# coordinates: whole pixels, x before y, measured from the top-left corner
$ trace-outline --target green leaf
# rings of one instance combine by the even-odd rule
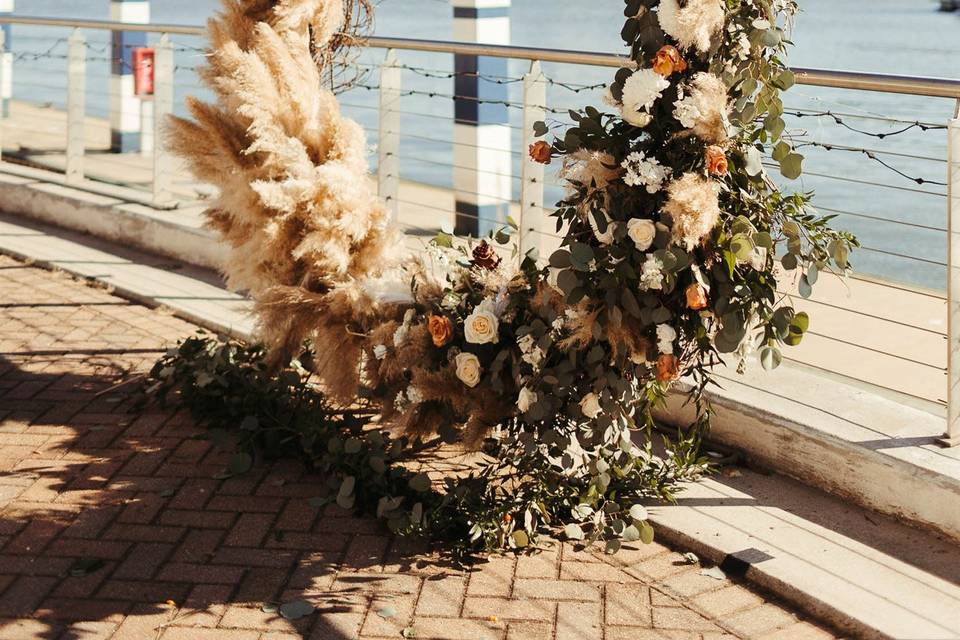
[[[429,477],[426,473],[419,473],[410,478],[408,482],[411,489],[418,492],[426,492],[430,490],[432,483]]]
[[[238,452],[232,456],[228,465],[228,470],[232,475],[237,475],[245,473],[251,469],[253,465],[253,457],[249,454],[245,452]]]
[[[785,269],[789,270],[793,270],[797,268],[799,264],[796,255],[790,253],[786,253],[781,259],[781,263]]]
[[[518,530],[514,531],[512,535],[513,541],[517,548],[524,548],[528,546],[530,541],[528,534],[522,530]]]
[[[355,487],[356,483],[356,478],[353,476],[346,476],[342,481],[338,492],[338,496],[350,496],[354,494]]]
[[[776,79],[776,82],[779,88],[783,90],[787,90],[794,86],[796,80],[795,75],[791,70],[787,69],[779,74]]]
[[[645,521],[640,524],[640,533],[641,535],[640,540],[645,544],[651,544],[654,540],[655,533],[653,527],[647,522]]]
[[[282,617],[289,620],[298,620],[314,613],[315,609],[313,605],[303,600],[295,600],[282,604],[279,608],[279,612]]]
[[[772,159],[779,163],[790,153],[791,149],[790,145],[783,141],[779,141],[774,147],[772,153]]]
[[[799,178],[802,174],[802,163],[804,158],[802,155],[795,152],[789,152],[780,162],[780,168],[782,175],[788,179],[793,180]]]
[[[536,137],[542,137],[546,135],[549,131],[548,126],[542,121],[536,121],[533,126],[533,130]]]
[[[649,515],[647,510],[644,506],[639,504],[635,504],[630,508],[629,513],[631,518],[636,521],[644,521],[648,519]]]
[[[628,525],[621,534],[621,537],[624,542],[634,542],[640,540],[641,535],[639,528],[635,525]]]
[[[745,153],[745,164],[744,168],[747,174],[752,177],[756,177],[760,175],[762,171],[762,154],[760,150],[753,146],[750,146]]]
[[[355,454],[361,451],[362,446],[362,442],[359,438],[351,437],[345,442],[344,447],[344,452],[347,454]]]
[[[766,346],[761,349],[759,355],[761,363],[764,369],[770,371],[775,369],[781,365],[782,357],[780,350],[774,347]]]
[[[104,560],[97,558],[82,558],[75,561],[69,568],[69,575],[72,577],[84,577],[102,568],[105,564]]]
[[[564,528],[564,533],[566,538],[570,540],[583,540],[585,536],[583,531],[579,524],[573,523],[569,523]]]
[[[610,554],[616,554],[621,548],[622,544],[620,540],[616,539],[611,539],[606,542],[605,549],[605,553]]]
[[[812,294],[812,286],[808,279],[806,274],[801,276],[800,281],[798,287],[798,291],[800,295],[804,298],[809,298]]]
[[[556,251],[550,256],[549,261],[550,266],[555,268],[564,269],[571,266],[570,253],[565,250],[561,249]]]

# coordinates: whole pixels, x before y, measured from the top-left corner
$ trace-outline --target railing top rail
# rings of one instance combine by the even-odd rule
[[[625,57],[608,53],[444,41],[375,36],[368,39],[368,47],[443,53],[485,56],[570,64],[616,67],[629,63]],[[813,86],[960,99],[960,80],[933,77],[909,76],[821,69],[794,68],[798,84]],[[202,36],[206,32],[203,26],[175,24],[137,24],[98,20],[17,16],[0,16],[0,24],[18,24],[40,26],[94,29],[117,31],[134,31],[195,36]]]

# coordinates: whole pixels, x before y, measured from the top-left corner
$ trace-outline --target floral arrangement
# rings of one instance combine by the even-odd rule
[[[276,362],[289,362],[307,341],[318,349],[308,368],[329,397],[347,407],[362,399],[378,409],[381,425],[413,439],[435,435],[474,447],[493,434],[499,454],[479,476],[521,478],[509,490],[483,489],[510,507],[469,530],[471,538],[525,546],[545,523],[566,522],[567,537],[612,540],[650,539],[641,499],[669,496],[677,482],[701,472],[704,464],[692,452],[696,439],[683,439],[658,458],[649,441],[653,409],[663,401],[672,382],[687,376],[703,427],[711,414],[705,395],[713,367],[728,357],[743,363],[754,350],[768,369],[779,365],[782,346],[799,344],[810,320],[782,301],[777,282],[792,277],[806,296],[821,270],[845,271],[856,238],[832,228],[808,207],[808,194],[783,194],[764,171],[763,158],[768,150],[786,178],[799,177],[802,160],[785,137],[781,93],[795,81],[782,59],[796,5],[792,0],[626,0],[623,36],[631,55],[606,92],[606,108],[571,112],[576,125],[529,148],[533,162],[559,162],[569,191],[554,213],[563,243],[543,264],[535,254],[506,257],[513,237],[509,227],[481,241],[463,242],[441,233],[424,255],[404,256],[362,166],[363,139],[358,127],[340,115],[333,93],[323,88],[316,61],[345,14],[341,0],[290,0],[276,3],[265,19],[260,1],[227,2],[225,14],[210,26],[214,44],[206,77],[220,98],[220,107],[191,102],[194,120],[175,123],[175,145],[203,177],[223,187],[209,220],[233,246],[227,271],[233,284],[248,289],[256,302],[261,335]],[[536,124],[538,137],[551,136],[546,123]]]

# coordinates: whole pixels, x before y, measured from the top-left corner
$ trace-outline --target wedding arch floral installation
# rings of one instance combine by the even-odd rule
[[[210,51],[203,77],[218,103],[188,102],[192,118],[173,121],[171,143],[199,177],[221,188],[206,218],[231,248],[225,271],[229,284],[254,298],[262,348],[191,339],[154,367],[152,393],[163,396],[174,389],[215,428],[212,437],[241,441],[233,470],[249,468],[252,452],[296,449],[332,478],[322,501],[375,511],[396,531],[452,540],[464,551],[528,546],[548,527],[562,526],[568,539],[604,540],[612,552],[624,541],[653,539],[642,501],[671,498],[678,484],[705,469],[695,449],[711,414],[705,393],[723,357],[742,363],[756,349],[765,368],[779,365],[782,346],[799,344],[810,320],[787,304],[777,284],[791,279],[806,296],[821,270],[845,271],[856,240],[808,208],[808,194],[783,194],[764,171],[767,152],[789,179],[800,176],[802,158],[785,137],[781,93],[795,82],[783,60],[794,0],[626,0],[622,37],[630,53],[605,95],[605,107],[572,112],[574,126],[557,132],[538,122],[531,156],[540,163],[557,161],[569,191],[553,213],[563,246],[541,262],[534,253],[505,260],[493,245],[511,245],[510,228],[469,244],[441,233],[422,254],[407,255],[369,176],[361,127],[341,114],[330,80],[336,53],[370,7],[337,0],[226,0],[221,14],[210,22]],[[700,419],[658,455],[652,444],[653,411],[680,377],[688,378]],[[409,465],[436,438],[484,450],[473,471],[436,483]]]

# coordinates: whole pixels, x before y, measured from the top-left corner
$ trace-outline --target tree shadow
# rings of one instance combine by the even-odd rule
[[[57,640],[104,638],[120,629],[133,638],[160,638],[167,629],[182,628],[175,637],[191,637],[190,629],[221,628],[244,635],[274,631],[335,640],[355,637],[366,623],[397,636],[412,619],[410,600],[424,580],[446,574],[442,562],[417,543],[387,536],[378,523],[311,500],[322,491],[323,480],[292,460],[269,463],[238,477],[224,474],[231,452],[215,449],[186,413],[172,409],[135,410],[132,379],[178,337],[192,334],[196,328],[168,317],[162,329],[156,312],[72,282],[55,286],[76,288],[62,300],[7,282],[0,310],[0,517],[0,636]],[[45,287],[58,277],[0,258],[5,271]],[[285,619],[277,606],[297,600],[309,602],[316,610],[296,620]]]

